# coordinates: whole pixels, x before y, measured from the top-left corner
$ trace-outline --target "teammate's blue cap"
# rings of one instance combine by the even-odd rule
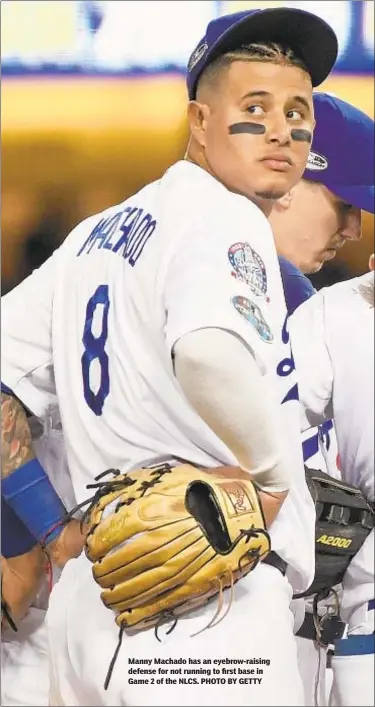
[[[303,175],[304,179],[321,183],[343,200],[356,207],[374,214],[374,125],[374,120],[351,104],[329,94],[316,92],[313,96],[316,122],[311,150],[309,155],[307,167]]]
[[[338,48],[337,38],[332,28],[323,20],[314,14],[296,8],[281,7],[240,12],[222,16],[214,19],[208,24],[204,38],[200,40],[189,60],[187,70],[187,86],[190,101],[195,98],[198,80],[204,69],[216,58],[226,52],[253,42],[277,42],[292,49],[304,62],[310,74],[313,86],[319,86],[331,71],[337,58]]]

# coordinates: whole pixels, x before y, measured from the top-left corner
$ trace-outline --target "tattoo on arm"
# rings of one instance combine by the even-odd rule
[[[1,474],[2,478],[6,478],[19,467],[36,457],[35,456],[32,445],[31,435],[29,426],[25,412],[20,402],[12,396],[7,394],[1,393],[1,457],[2,465]]]

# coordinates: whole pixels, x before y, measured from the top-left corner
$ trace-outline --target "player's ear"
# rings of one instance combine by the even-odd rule
[[[369,259],[369,269],[370,271],[374,271],[375,269],[375,254],[371,254],[370,258]]]
[[[207,126],[207,122],[210,111],[208,105],[194,101],[190,101],[188,105],[188,118],[191,135],[203,148],[206,143],[205,135]]]

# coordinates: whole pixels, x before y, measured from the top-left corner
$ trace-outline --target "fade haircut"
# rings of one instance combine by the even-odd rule
[[[227,52],[214,59],[204,70],[199,78],[197,88],[197,93],[206,88],[210,89],[218,80],[227,69],[236,61],[246,61],[250,62],[254,61],[271,63],[283,66],[294,66],[300,68],[310,75],[310,73],[302,59],[294,53],[292,49],[277,43],[266,42],[248,44]]]

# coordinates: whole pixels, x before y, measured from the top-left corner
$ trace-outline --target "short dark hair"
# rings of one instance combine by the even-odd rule
[[[267,62],[279,65],[294,66],[300,68],[310,75],[309,71],[303,60],[290,48],[277,43],[265,42],[260,42],[241,46],[233,50],[226,52],[215,59],[205,68],[200,77],[198,82],[197,93],[201,87],[212,85],[221,73],[223,69],[227,69],[235,61],[249,61]]]

